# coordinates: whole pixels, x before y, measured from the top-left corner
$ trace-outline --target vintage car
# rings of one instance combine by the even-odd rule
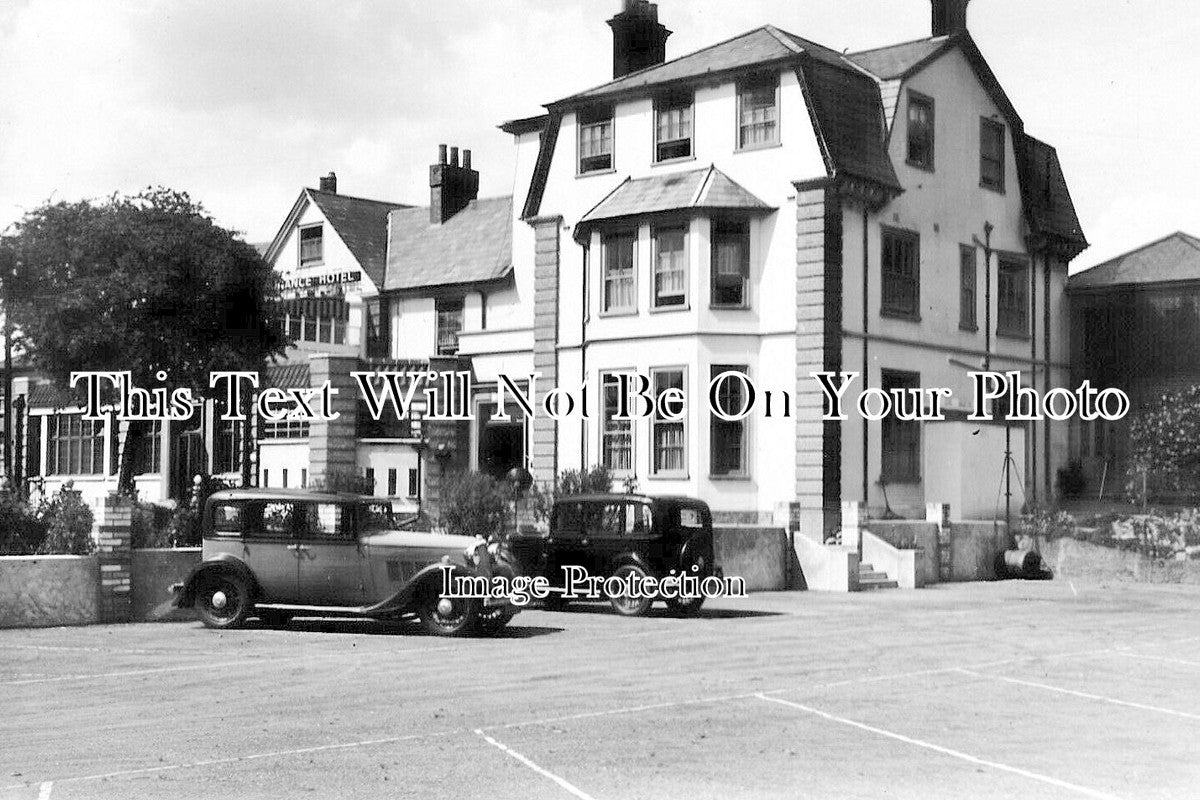
[[[566,588],[565,567],[580,567],[592,576],[654,578],[660,581],[672,575],[687,575],[699,580],[722,573],[715,563],[711,513],[704,501],[683,497],[652,497],[634,494],[598,494],[560,497],[553,505],[547,531],[517,533],[508,542],[522,574],[545,577],[554,588]],[[644,615],[656,599],[662,599],[670,609],[685,615],[695,614],[704,602],[703,597],[679,598],[655,598],[639,595],[609,594],[607,598],[616,612],[626,616]],[[549,608],[562,608],[571,599],[553,591],[545,602]]]
[[[286,625],[294,615],[329,615],[389,619],[415,615],[431,633],[456,636],[475,630],[490,633],[502,628],[518,610],[506,602],[487,599],[450,599],[442,597],[444,565],[450,566],[452,575],[489,577],[502,566],[493,564],[486,541],[477,538],[395,529],[390,506],[377,499],[351,494],[279,489],[217,491],[204,505],[202,561],[182,584],[174,586],[176,607],[195,608],[204,624],[213,628],[234,628],[254,616],[270,627]]]

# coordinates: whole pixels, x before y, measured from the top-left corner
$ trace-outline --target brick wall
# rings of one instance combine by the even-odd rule
[[[95,525],[95,534],[99,567],[98,617],[101,623],[128,622],[131,618],[131,530],[132,504],[128,499],[111,494],[104,498]]]

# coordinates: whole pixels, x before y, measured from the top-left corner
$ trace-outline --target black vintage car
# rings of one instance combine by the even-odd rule
[[[683,497],[652,497],[634,494],[594,494],[562,497],[553,504],[547,532],[515,534],[508,542],[523,574],[545,577],[552,587],[562,590],[567,584],[566,567],[583,568],[590,576],[663,579],[686,575],[697,580],[722,575],[715,564],[711,513],[704,501]],[[607,598],[619,615],[632,616],[644,615],[655,600],[663,600],[669,608],[681,614],[695,614],[703,603],[704,597],[649,596],[608,593]],[[554,590],[545,602],[549,608],[562,608],[571,599]]]

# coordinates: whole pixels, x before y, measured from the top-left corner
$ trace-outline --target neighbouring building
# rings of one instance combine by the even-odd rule
[[[514,267],[518,276],[533,274],[533,364],[547,386],[601,386],[600,407],[587,419],[533,421],[531,465],[537,479],[550,480],[558,471],[601,463],[654,494],[682,493],[706,498],[722,522],[789,522],[816,538],[839,528],[843,503],[924,516],[926,502],[949,503],[955,516],[995,518],[1008,443],[1014,456],[1017,497],[1048,498],[1067,453],[1067,425],[967,424],[969,370],[1018,370],[1041,390],[1068,383],[1068,320],[1064,293],[1069,263],[1086,245],[1055,150],[1032,137],[966,28],[966,0],[934,0],[931,38],[848,55],[768,25],[669,61],[664,60],[668,31],[652,3],[631,1],[612,21],[614,80],[546,105],[546,115],[507,124],[517,146],[518,201],[514,208]],[[745,373],[759,388],[791,391],[792,419],[764,418],[761,409],[742,422],[724,422],[694,399],[684,423],[655,418],[622,422],[615,409],[617,375],[635,371],[651,378],[655,394],[680,386],[690,398],[706,399],[711,378],[725,372]],[[951,387],[957,400],[945,423],[822,421],[820,389],[810,373],[826,370],[863,373],[855,388]],[[727,381],[719,399],[729,411],[745,401],[743,384]]]
[[[1200,238],[1178,232],[1071,276],[1068,282],[1072,324],[1072,362],[1076,383],[1088,379],[1094,386],[1120,388],[1130,396],[1132,410],[1160,400],[1163,395],[1200,384],[1200,353],[1195,345],[1200,339]],[[1122,494],[1128,455],[1128,419],[1117,422],[1081,422],[1073,427],[1071,452],[1082,468],[1091,496],[1098,496],[1103,482],[1106,496]]]

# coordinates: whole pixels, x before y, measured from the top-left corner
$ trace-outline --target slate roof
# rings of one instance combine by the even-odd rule
[[[715,74],[773,62],[781,62],[806,53],[816,59],[832,63],[841,63],[841,55],[826,47],[767,25],[664,63],[646,68],[569,97],[550,106],[571,105],[666,84],[707,78]]]
[[[1026,134],[1022,134],[1020,138],[1023,151],[1018,164],[1021,174],[1021,185],[1027,213],[1032,227],[1037,233],[1054,237],[1077,254],[1088,246],[1055,148]]]
[[[368,199],[311,189],[305,189],[309,196],[321,211],[363,269],[377,287],[383,282],[386,262],[387,242],[386,234],[388,214],[393,210],[411,208],[403,204]]]
[[[1200,239],[1182,232],[1177,232],[1072,276],[1068,279],[1068,289],[1073,291],[1121,286],[1134,286],[1169,282],[1200,281]]]
[[[766,212],[772,208],[711,165],[702,169],[658,175],[649,178],[633,179],[628,178],[581,219],[580,224],[651,213],[692,209],[741,209]]]
[[[267,367],[261,377],[261,382],[264,388],[269,387],[281,389],[306,388],[310,387],[310,377],[309,364],[302,362],[291,362],[289,363],[274,364]]]
[[[903,78],[951,45],[951,38],[947,36],[929,38],[853,53],[846,55],[848,59],[882,80],[891,80]]]
[[[392,211],[387,217],[388,253],[384,290],[401,290],[493,281],[506,277],[512,269],[512,197],[477,199],[441,225],[431,225],[428,208],[405,208]]]
[[[60,389],[52,383],[33,383],[28,390],[27,402],[30,408],[46,408],[59,409],[80,407],[80,401],[69,391]]]

